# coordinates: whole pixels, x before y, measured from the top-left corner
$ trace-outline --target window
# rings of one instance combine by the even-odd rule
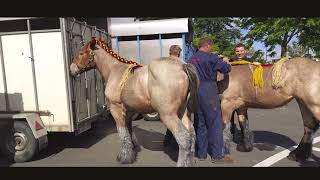
[[[36,30],[55,29],[59,29],[60,27],[60,23],[59,18],[37,18],[33,19],[30,19],[30,24],[31,30]],[[27,19],[20,19],[16,20],[12,20],[0,21],[0,32],[11,32],[28,31],[27,23]]]

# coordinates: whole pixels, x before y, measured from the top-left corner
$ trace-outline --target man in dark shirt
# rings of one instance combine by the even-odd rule
[[[238,43],[235,48],[235,56],[231,57],[229,62],[237,61],[241,60],[250,61],[251,63],[251,59],[247,57],[247,54],[245,45],[242,43]]]
[[[196,156],[201,160],[206,160],[208,152],[211,157],[212,162],[215,163],[224,162],[224,158],[223,149],[224,146],[223,141],[223,132],[221,112],[220,102],[219,97],[217,85],[217,71],[227,75],[231,70],[231,65],[225,62],[215,54],[211,53],[211,49],[213,44],[212,40],[208,38],[201,38],[199,44],[198,51],[187,61],[196,67],[198,75],[200,80],[200,84],[198,94],[198,107],[195,120],[196,142]]]
[[[242,43],[238,43],[235,48],[235,56],[231,58],[229,62],[240,61],[238,60],[243,60],[247,61],[252,62],[252,59],[248,58],[247,55],[246,48],[244,44]],[[231,133],[234,134],[236,130],[236,126],[234,120],[234,118],[235,110],[232,114],[230,122],[231,122]]]

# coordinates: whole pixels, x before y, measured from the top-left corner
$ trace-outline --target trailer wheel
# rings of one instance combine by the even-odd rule
[[[148,114],[143,114],[143,116],[144,120],[149,121],[159,121],[160,119],[160,117],[158,113],[156,112]]]
[[[13,126],[8,129],[6,134],[4,135],[2,143],[1,148],[2,153],[7,157],[9,161],[16,162],[25,162],[31,160],[38,150],[38,142],[33,135],[33,134],[27,122],[23,121],[15,121]]]

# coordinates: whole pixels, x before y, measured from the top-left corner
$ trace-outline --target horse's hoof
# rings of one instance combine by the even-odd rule
[[[139,152],[141,151],[141,149],[140,145],[135,145],[134,147],[134,151]]]
[[[184,162],[180,163],[179,162],[178,160],[177,167],[193,167],[195,162],[195,160],[193,159],[189,160],[185,160]]]
[[[301,163],[307,160],[308,159],[308,155],[301,153],[298,152],[300,151],[295,151],[295,150],[291,152],[290,152],[288,156],[287,157],[289,160],[299,162]]]
[[[181,156],[180,152],[177,160],[177,167],[193,167],[195,162],[194,156],[195,155],[191,153],[185,156],[185,158],[183,158],[184,156],[181,157],[180,154]]]
[[[297,161],[296,154],[294,153],[292,152],[294,151],[290,152],[288,156],[286,157],[290,160],[293,161]]]
[[[136,153],[135,151],[131,149],[132,150],[121,150],[117,157],[117,161],[121,163],[122,164],[133,164],[131,163],[135,162],[136,158]]]
[[[253,149],[253,145],[238,144],[236,148],[238,151],[243,152],[251,152]]]

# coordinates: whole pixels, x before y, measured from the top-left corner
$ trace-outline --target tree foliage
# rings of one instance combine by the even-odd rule
[[[301,18],[258,18],[242,18],[240,22],[240,27],[249,30],[249,31],[244,38],[248,41],[249,44],[253,44],[254,41],[260,41],[270,48],[267,49],[271,56],[275,54],[274,49],[276,45],[281,45],[281,57],[286,56],[287,50],[287,46],[294,36],[298,35],[300,28],[301,22],[302,24]]]
[[[310,18],[298,17],[296,18],[241,18],[240,23],[240,27],[249,30],[248,34],[244,37],[250,45],[255,41],[260,41],[269,47],[268,51],[271,55],[275,55],[274,49],[276,45],[281,45],[281,57],[286,56],[288,45],[295,35],[296,36],[300,45],[307,46],[312,49],[316,52],[320,52],[320,44],[319,46],[320,38],[320,18]]]
[[[193,19],[193,23],[195,39],[193,44],[196,49],[200,38],[203,37],[208,37],[212,39],[214,43],[213,50],[213,51],[229,56],[233,55],[235,43],[240,39],[240,29],[236,26],[234,18],[226,17],[217,17],[213,18],[195,18]]]
[[[291,46],[290,44],[288,47],[288,52],[289,56],[293,58],[294,57],[302,57],[306,54],[308,53],[308,49],[304,46],[298,44],[300,43],[297,42],[293,42]]]
[[[304,21],[304,25],[302,28],[299,39],[299,44],[313,50],[315,54],[315,57],[320,57],[320,17],[316,17],[318,18],[306,18]]]

